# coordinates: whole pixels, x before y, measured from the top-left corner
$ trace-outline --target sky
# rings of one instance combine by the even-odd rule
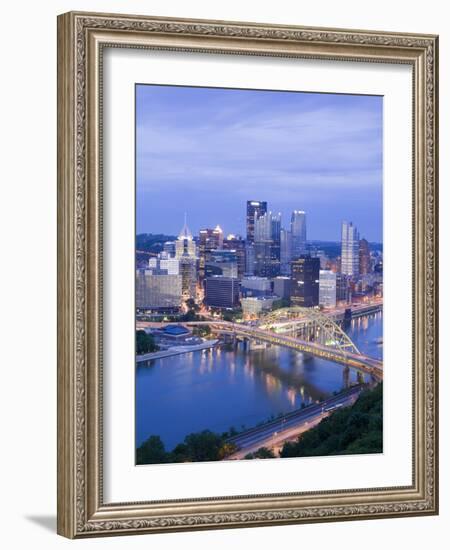
[[[357,95],[149,85],[139,83],[136,87],[136,233],[179,234],[186,212],[188,225],[195,236],[201,228],[221,226],[225,233],[245,235],[246,200],[268,201],[268,210],[282,214],[282,226],[288,228],[292,210],[306,210],[308,240],[339,241],[342,220],[353,221],[358,228],[361,236],[372,242],[382,242],[382,97]]]

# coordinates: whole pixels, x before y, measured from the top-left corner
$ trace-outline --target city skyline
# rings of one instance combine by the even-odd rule
[[[283,227],[288,228],[293,210],[305,210],[308,218],[308,240],[339,241],[342,220],[351,220],[358,226],[368,228],[360,234],[371,242],[382,242],[382,98],[374,96],[356,96],[294,92],[279,92],[141,85],[136,86],[137,141],[136,160],[136,232],[178,235],[185,213],[194,236],[203,228],[221,226],[225,235],[231,233],[245,236],[245,200],[252,199],[266,201],[274,214],[281,213]],[[166,214],[169,205],[171,216]]]

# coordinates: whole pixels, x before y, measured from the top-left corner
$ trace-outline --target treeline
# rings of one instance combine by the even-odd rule
[[[138,234],[136,237],[136,249],[149,252],[157,253],[162,251],[164,243],[168,241],[172,241],[176,240],[176,237],[162,234]]]
[[[237,446],[226,441],[234,432],[230,431],[220,435],[207,430],[197,433],[193,433],[185,437],[184,441],[176,446],[171,452],[166,452],[164,444],[159,436],[155,435],[150,436],[137,450],[136,457],[136,461],[138,465],[147,464],[154,464],[184,462],[192,462],[215,461],[222,460],[237,450]]]
[[[363,391],[353,406],[336,411],[299,437],[297,441],[285,443],[280,453],[280,457],[302,457],[353,454],[381,453],[383,449],[382,384],[380,383],[373,389]],[[217,434],[207,430],[186,436],[183,443],[178,444],[172,452],[167,452],[160,437],[156,435],[151,436],[137,449],[136,464],[149,464],[183,462],[217,461],[225,459],[238,450],[236,445],[227,441],[229,437],[239,433],[232,427],[229,432]],[[262,446],[258,451],[245,455],[244,459],[262,459],[275,458],[273,451]]]
[[[139,355],[153,352],[158,351],[159,347],[156,344],[154,338],[151,334],[147,334],[144,330],[136,330],[136,353]]]
[[[280,453],[280,457],[299,457],[353,454],[381,453],[383,449],[383,417],[382,384],[380,383],[374,389],[363,391],[353,406],[336,411],[317,425],[300,436],[296,442],[289,442],[284,445]]]

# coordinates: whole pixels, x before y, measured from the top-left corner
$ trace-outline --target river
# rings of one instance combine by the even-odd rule
[[[138,364],[136,372],[136,444],[140,444],[151,435],[159,435],[169,451],[188,434],[206,429],[219,433],[228,430],[232,426],[239,430],[251,427],[273,416],[293,410],[339,391],[345,386],[357,380],[357,373],[352,370],[346,375],[342,365],[277,346],[260,349],[248,350],[244,342],[236,346],[225,345],[211,349],[163,358]],[[361,352],[378,359],[382,359],[382,312],[353,319],[346,331]]]

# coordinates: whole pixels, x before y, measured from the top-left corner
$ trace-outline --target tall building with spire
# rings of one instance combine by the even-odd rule
[[[292,259],[296,259],[305,254],[307,250],[306,245],[307,234],[306,229],[306,214],[304,211],[296,210],[292,212],[291,219],[291,239]]]
[[[358,277],[359,273],[359,232],[352,222],[342,221],[341,242],[341,273],[354,278]]]
[[[196,294],[197,266],[197,253],[196,246],[191,233],[187,225],[187,217],[185,213],[185,219],[183,228],[181,230],[175,245],[175,257],[179,260],[180,272],[182,279],[182,293],[184,299],[195,298]]]

